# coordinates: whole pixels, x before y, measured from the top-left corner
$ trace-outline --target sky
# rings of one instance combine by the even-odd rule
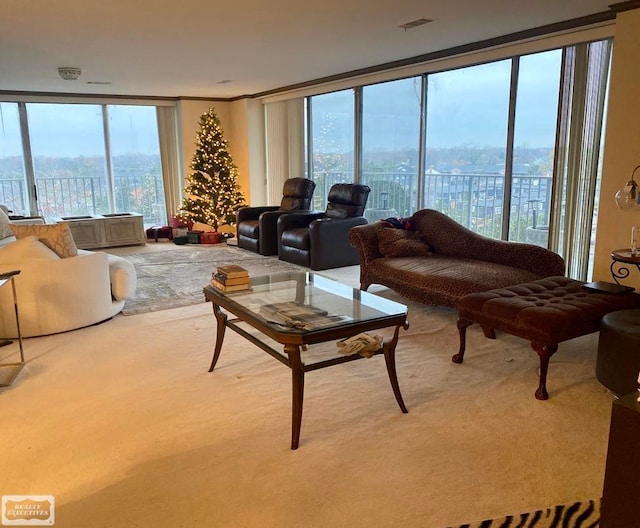
[[[506,134],[511,60],[496,62],[428,75],[427,144],[430,149],[463,145],[504,147]],[[386,150],[417,148],[421,85],[420,76],[363,87],[363,134],[365,149]],[[27,107],[33,155],[61,156],[104,155],[104,138],[102,126],[102,110],[100,105],[27,103]],[[516,131],[516,146],[551,147],[554,143],[561,55],[560,49],[521,57],[517,98]],[[158,153],[155,107],[109,106],[113,154],[129,152]],[[333,136],[324,140],[329,150],[353,150],[353,89],[312,97],[314,137]],[[0,103],[0,157],[20,155],[22,151],[16,103]]]
[[[430,148],[440,148],[464,145],[504,147],[506,137],[511,69],[511,59],[429,75],[427,90],[427,143]],[[515,138],[516,146],[554,147],[561,57],[560,49],[523,57],[520,61]],[[365,149],[416,148],[419,135],[420,77],[363,87],[363,138]],[[314,97],[312,101],[314,136],[319,138],[323,133],[321,126],[339,136],[345,145],[353,142],[353,90],[342,91]],[[335,143],[328,148],[337,148]]]
[[[104,137],[101,105],[27,103],[27,111],[32,150],[34,155],[73,157],[80,155],[104,155]],[[109,121],[112,151],[115,155],[128,152],[140,152],[146,154],[159,153],[155,106],[142,106],[108,105]],[[0,128],[0,157],[13,156],[22,154],[17,107],[16,103],[1,103]]]

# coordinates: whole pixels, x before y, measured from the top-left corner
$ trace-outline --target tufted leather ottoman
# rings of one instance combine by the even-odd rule
[[[462,363],[464,357],[467,327],[475,322],[481,326],[486,337],[495,338],[495,329],[529,340],[540,359],[540,373],[539,386],[535,393],[536,399],[547,400],[546,380],[549,359],[556,351],[560,342],[598,331],[601,318],[607,313],[619,310],[640,307],[640,296],[632,292],[617,294],[599,293],[582,287],[584,282],[558,276],[538,280],[510,287],[470,294],[463,297],[457,302],[460,351],[452,357],[453,362]]]

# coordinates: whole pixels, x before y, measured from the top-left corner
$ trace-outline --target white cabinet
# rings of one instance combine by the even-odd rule
[[[142,245],[146,243],[143,221],[143,216],[136,213],[116,213],[112,214],[85,216],[63,217],[59,220],[68,223],[77,247],[81,249],[90,249],[119,246],[136,245]]]

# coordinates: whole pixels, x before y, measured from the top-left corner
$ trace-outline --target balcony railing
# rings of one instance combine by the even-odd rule
[[[60,217],[109,213],[109,194],[105,178],[97,176],[69,176],[67,177],[46,177],[36,179],[37,187],[39,214],[50,220]],[[161,225],[166,223],[163,188],[161,178],[141,173],[139,174],[127,174],[114,177],[114,212],[136,212],[144,215],[145,224]],[[0,179],[0,202],[19,214],[30,212],[26,200],[26,185],[23,179]]]
[[[407,217],[420,208],[431,208],[441,211],[475,232],[494,238],[500,238],[504,195],[504,176],[468,173],[454,174],[429,174],[425,176],[423,205],[418,206],[418,174],[406,172],[372,172],[363,174],[362,181],[372,188],[368,203],[368,210],[390,211],[389,216]],[[39,213],[49,219],[61,217],[110,212],[107,186],[104,177],[80,176],[37,178]],[[537,228],[547,223],[549,217],[551,193],[551,176],[517,175],[512,179],[510,226],[509,240],[527,241],[527,228]],[[144,215],[146,224],[164,224],[164,198],[161,180],[157,177],[139,173],[115,177],[114,183],[115,209],[119,212],[136,212]],[[0,203],[19,213],[28,211],[24,179],[0,179]],[[314,209],[324,210],[329,189],[333,184],[353,181],[352,172],[324,172],[313,175],[317,185],[314,195]]]
[[[368,210],[390,211],[389,216],[407,217],[420,208],[431,208],[441,211],[475,232],[494,238],[500,238],[504,198],[504,176],[472,173],[448,174],[425,174],[422,206],[418,204],[418,174],[403,172],[376,172],[363,174],[362,182],[370,186],[372,190],[367,205]],[[547,224],[550,210],[551,188],[551,176],[517,174],[512,178],[509,239],[515,241],[527,241],[527,228],[537,229],[542,224]],[[314,197],[314,208],[321,210],[325,209],[328,191],[333,184],[353,181],[353,173],[337,172],[317,173],[313,174],[317,185]]]

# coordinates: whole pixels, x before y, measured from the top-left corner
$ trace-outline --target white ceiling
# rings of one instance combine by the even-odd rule
[[[407,58],[563,21],[609,11],[610,0],[328,0],[309,2],[298,0],[236,0],[232,2],[189,0],[174,1],[162,0],[1,0],[0,5],[0,91],[15,91],[152,96],[225,98],[254,94]],[[77,81],[63,81],[56,70],[62,66],[80,67],[83,73]],[[432,23],[405,31],[397,26],[419,18],[434,19]],[[87,84],[88,80],[112,84]]]

